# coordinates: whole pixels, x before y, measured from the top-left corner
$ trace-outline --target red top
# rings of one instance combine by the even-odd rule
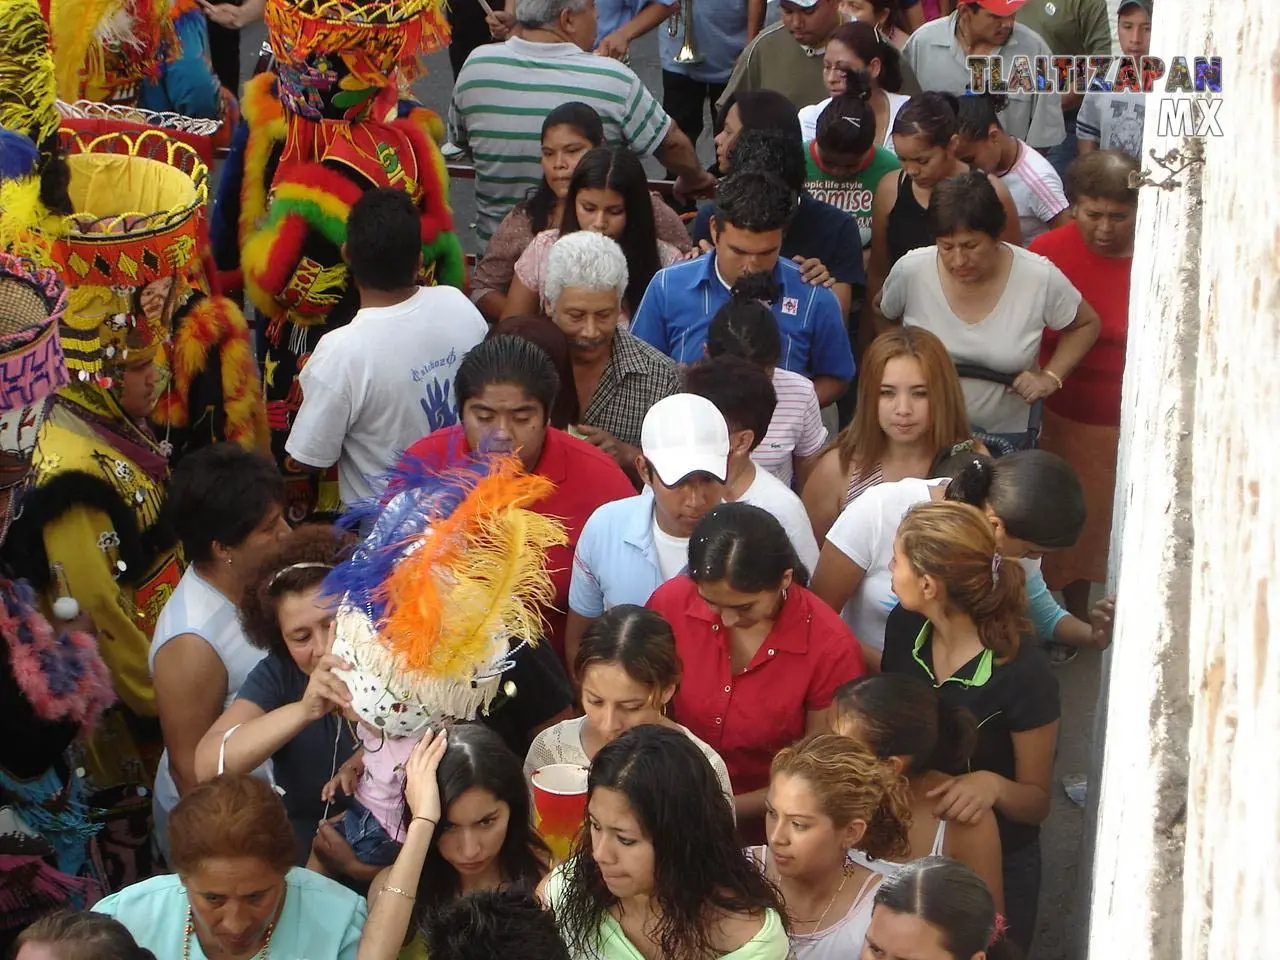
[[[858,643],[839,615],[804,587],[791,586],[773,629],[744,672],[731,675],[728,632],[700,596],[693,581],[683,575],[665,583],[652,596],[646,606],[660,613],[672,626],[683,667],[683,679],[673,702],[674,718],[715,749],[726,762],[735,794],[744,794],[768,786],[771,762],[777,751],[803,738],[808,713],[829,708],[835,688],[865,672]]]
[[[543,449],[534,472],[554,482],[557,488],[533,507],[536,512],[559,520],[564,524],[568,537],[567,545],[551,547],[546,553],[556,596],[554,609],[546,610],[549,637],[556,652],[563,660],[564,632],[569,588],[576,544],[588,518],[602,504],[635,495],[635,489],[618,465],[595,447],[558,429],[548,428]],[[436,431],[412,445],[405,454],[427,459],[428,463],[457,461],[471,453],[461,424]]]
[[[1047,407],[1059,415],[1081,423],[1103,426],[1120,426],[1121,383],[1125,362],[1132,257],[1105,257],[1091,250],[1085,243],[1076,224],[1070,223],[1042,234],[1031,241],[1027,249],[1053,262],[1079,291],[1084,299],[1101,317],[1100,337],[1072,373],[1062,390],[1051,395],[1046,401]],[[1040,358],[1042,366],[1047,363],[1057,345],[1059,333],[1045,329]]]

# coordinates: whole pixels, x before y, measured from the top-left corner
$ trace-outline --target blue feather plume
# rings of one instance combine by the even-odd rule
[[[34,143],[26,136],[0,127],[0,182],[28,177],[34,174],[39,164],[40,154]]]

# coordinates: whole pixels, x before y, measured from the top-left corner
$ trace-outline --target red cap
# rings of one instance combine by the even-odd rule
[[[979,6],[988,11],[999,16],[1006,16],[1013,15],[1027,0],[971,0]]]

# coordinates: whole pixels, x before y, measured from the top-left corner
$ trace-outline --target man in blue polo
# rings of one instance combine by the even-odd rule
[[[797,265],[780,257],[784,234],[796,209],[797,197],[788,185],[772,174],[747,169],[722,179],[717,186],[711,229],[716,249],[694,260],[677,263],[656,273],[632,322],[632,333],[685,365],[701,359],[711,317],[729,300],[733,286],[744,276],[763,273],[770,276],[776,291],[772,306],[783,342],[782,367],[812,378],[820,404],[832,403],[844,393],[854,374],[854,361],[839,302],[831,290],[805,282]]]
[[[582,637],[591,623],[612,607],[626,603],[644,605],[657,587],[681,573],[687,566],[688,540],[699,520],[722,500],[728,472],[730,441],[727,423],[715,404],[703,397],[681,392],[664,398],[650,408],[642,424],[641,451],[635,466],[646,487],[640,495],[600,506],[586,522],[576,546],[571,577],[565,638],[565,660],[572,664]]]

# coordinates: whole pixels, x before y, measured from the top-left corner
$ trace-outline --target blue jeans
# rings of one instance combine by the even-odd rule
[[[1067,169],[1072,161],[1076,158],[1078,151],[1076,132],[1076,124],[1078,109],[1063,112],[1064,123],[1066,130],[1066,137],[1060,144],[1047,150],[1043,153],[1065,183]]]
[[[373,814],[353,799],[340,824],[340,831],[361,863],[373,866],[388,866],[395,862],[402,845],[391,838]]]

